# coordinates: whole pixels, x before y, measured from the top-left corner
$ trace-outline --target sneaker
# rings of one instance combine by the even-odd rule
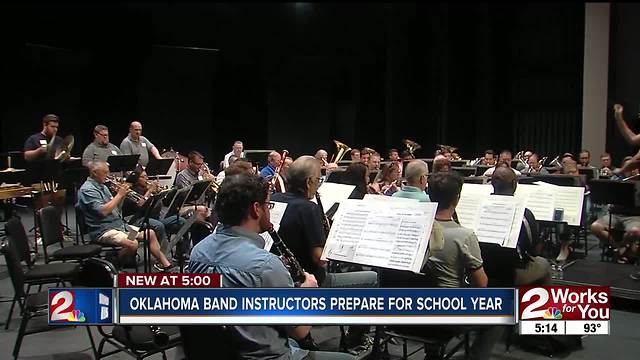
[[[351,338],[351,339],[347,338],[346,344],[347,352],[352,355],[359,357],[365,353],[372,350],[374,340],[371,336],[367,334],[363,334],[356,339]]]
[[[630,274],[631,279],[632,279],[636,281],[640,281],[640,271],[637,272],[632,274]]]
[[[176,266],[172,264],[166,267],[161,267],[163,266],[158,263],[154,263],[153,267],[159,272],[172,272],[175,268]]]

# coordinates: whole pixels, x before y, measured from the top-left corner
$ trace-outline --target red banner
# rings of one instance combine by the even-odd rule
[[[518,292],[519,302],[519,315],[521,320],[610,320],[610,288],[605,286],[545,286],[543,287],[521,287]]]
[[[157,273],[147,274],[125,273],[118,273],[117,287],[122,288],[210,288],[221,287],[219,274],[202,274],[180,273]]]

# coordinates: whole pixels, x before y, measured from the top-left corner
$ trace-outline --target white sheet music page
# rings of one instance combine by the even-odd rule
[[[525,198],[525,205],[533,214],[536,220],[547,221],[552,221],[555,203],[555,192],[552,185],[545,183],[546,185],[539,185],[519,184],[516,191],[516,196]]]
[[[332,206],[336,203],[340,203],[343,201],[348,199],[356,185],[349,185],[327,182],[323,182],[318,191],[325,213],[330,210]]]
[[[365,194],[363,201],[377,201],[392,202],[396,201],[415,202],[419,202],[419,200],[415,199],[407,198],[395,197],[383,195],[369,194]]]
[[[398,201],[377,201],[345,200],[340,206],[336,215],[321,258],[350,262],[364,265],[419,272],[424,259],[437,207],[437,203],[429,203]]]
[[[554,193],[555,191],[555,207],[564,209],[562,221],[566,221],[568,225],[575,226],[580,226],[581,221],[584,197],[584,187],[555,186]]]
[[[513,196],[494,195],[490,195],[480,204],[475,225],[473,228],[480,242],[493,243],[505,247],[515,248],[518,239],[525,207],[524,206],[524,199]]]
[[[491,185],[464,183],[462,189],[460,199],[456,208],[456,214],[461,225],[468,228],[474,228],[479,208],[482,203],[490,194],[494,190]]]
[[[274,208],[270,210],[270,219],[275,231],[279,231],[279,226],[288,204],[280,202],[274,202]],[[270,251],[274,241],[267,231],[259,234],[265,240],[265,244],[264,249]]]

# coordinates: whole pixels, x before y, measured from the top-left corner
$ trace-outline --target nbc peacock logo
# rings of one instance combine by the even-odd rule
[[[559,320],[562,319],[562,314],[560,310],[555,307],[550,307],[544,312],[543,317],[545,319]]]
[[[86,320],[84,313],[79,310],[74,310],[70,312],[68,318],[66,319],[70,322],[85,322]]]

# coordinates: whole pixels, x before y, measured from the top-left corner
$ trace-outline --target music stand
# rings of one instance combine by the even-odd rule
[[[463,177],[469,177],[475,175],[476,171],[476,168],[472,167],[459,167],[455,166],[457,167],[451,167],[451,171],[453,171],[457,172]]]
[[[600,205],[610,205],[630,208],[634,208],[638,202],[636,198],[637,196],[637,184],[634,182],[624,182],[606,179],[595,179],[590,181],[589,180],[590,195],[592,203]],[[608,240],[609,244],[607,244],[608,247],[612,246],[613,240],[611,229],[612,217],[613,212],[611,208],[609,209]],[[601,261],[603,261],[605,256],[605,248],[604,246],[601,255]]]
[[[142,222],[140,226],[140,230],[143,231],[143,245],[144,243],[143,255],[144,271],[150,274],[151,270],[150,258],[151,256],[150,251],[150,247],[148,235],[148,231],[150,230],[149,222],[150,216],[152,211],[158,204],[169,192],[169,190],[167,190],[151,196],[147,201],[148,205],[145,211],[144,216]]]
[[[71,198],[74,205],[77,201],[77,191],[89,176],[89,168],[82,166],[81,158],[61,162],[62,168],[62,172],[60,184],[60,188],[66,189],[68,192],[72,192]],[[68,207],[65,205],[65,223],[67,228],[69,228],[68,219]],[[79,243],[79,232],[76,230],[75,242],[77,246]]]
[[[162,219],[167,218],[173,216],[179,217],[180,210],[184,204],[186,199],[188,195],[191,191],[193,187],[187,187],[177,190],[177,191],[172,199],[170,204],[165,214],[161,217]]]
[[[199,200],[209,187],[212,181],[213,180],[204,180],[200,181],[197,181],[190,186],[192,187],[191,191],[188,195],[185,200],[185,204],[197,204],[198,199]]]
[[[372,170],[374,171],[370,171],[369,176],[369,183],[373,183],[375,180],[380,171],[378,170]]]
[[[269,153],[270,153],[276,150],[245,150],[244,153],[245,158],[249,160],[254,166],[258,165],[260,169],[268,165],[268,161],[267,163]]]
[[[162,175],[166,175],[168,172],[175,159],[171,158],[167,158],[159,159],[151,158],[145,170],[145,171],[149,177],[153,176]]]
[[[582,186],[581,177],[577,176],[565,174],[549,175],[534,174],[530,177],[534,179],[533,181],[541,181],[552,184],[560,186]]]
[[[333,170],[326,179],[325,182],[338,183],[344,183],[347,174],[346,171],[342,170]]]
[[[108,157],[107,162],[109,164],[109,168],[110,172],[120,172],[124,174],[125,171],[132,171],[136,168],[138,161],[140,157],[140,154],[134,154],[132,155],[113,155]]]
[[[598,172],[596,168],[594,167],[578,167],[578,170],[580,175],[584,175],[586,177],[586,181],[589,181],[593,179],[598,179]]]
[[[477,165],[476,167],[475,176],[483,176],[486,171],[490,168],[495,167],[492,165]]]
[[[468,160],[450,160],[450,166],[453,167],[461,167],[465,166],[468,162]]]

